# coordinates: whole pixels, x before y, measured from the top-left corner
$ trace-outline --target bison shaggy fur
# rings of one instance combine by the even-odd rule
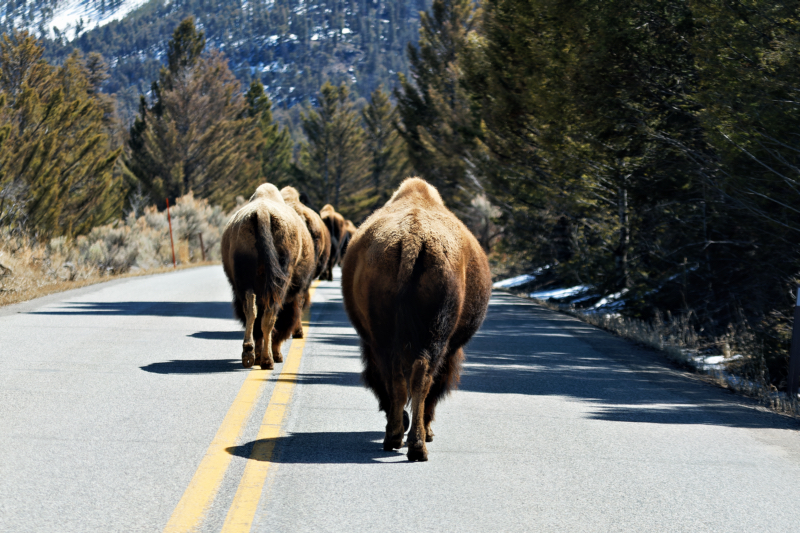
[[[280,350],[282,342],[290,336],[300,322],[302,310],[315,268],[315,251],[311,236],[305,224],[296,211],[287,205],[277,188],[271,184],[262,184],[248,202],[232,215],[223,232],[221,248],[224,271],[232,287],[234,311],[245,327],[242,357],[243,366],[249,368],[256,363],[265,369],[274,368],[274,362],[283,362]]]
[[[301,200],[300,195],[294,187],[288,186],[281,189],[281,194],[286,204],[293,208],[304,221],[311,236],[314,245],[315,255],[315,268],[313,276],[315,279],[321,275],[327,264],[331,254],[331,240],[330,233],[322,219],[318,213],[304,204]]]
[[[464,346],[478,329],[484,319],[491,293],[491,279],[487,258],[477,241],[466,227],[445,207],[436,189],[420,178],[411,178],[404,181],[384,207],[374,213],[361,225],[349,245],[342,269],[342,289],[346,311],[361,339],[364,383],[374,392],[387,419],[383,448],[388,451],[402,447],[404,434],[404,408],[410,398],[412,419],[408,437],[408,458],[412,461],[427,461],[426,443],[434,439],[431,427],[437,402],[458,384]]]
[[[293,187],[287,186],[280,191],[284,200],[303,220],[311,236],[314,247],[315,257],[314,279],[318,278],[327,267],[331,252],[330,234],[320,216],[312,209],[302,203],[299,192]],[[302,324],[298,321],[293,334],[293,338],[303,338]],[[310,294],[307,290],[305,297],[304,311],[310,307]]]

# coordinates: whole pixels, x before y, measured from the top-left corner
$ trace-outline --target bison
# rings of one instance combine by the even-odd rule
[[[360,227],[350,244],[342,269],[342,290],[346,311],[361,340],[364,384],[378,397],[379,409],[386,413],[387,422],[383,449],[389,451],[403,447],[405,406],[411,400],[411,425],[408,436],[408,460],[427,461],[426,442],[431,442],[434,435],[431,427],[437,402],[458,384],[464,346],[483,323],[491,293],[491,277],[486,256],[473,234],[445,207],[437,190],[422,179],[410,178],[405,180],[384,207],[372,214]]]
[[[342,255],[343,238],[345,235],[345,219],[330,204],[326,204],[320,212],[320,216],[329,232],[331,241],[331,252],[328,263],[320,279],[331,281],[333,280],[333,267],[340,263]]]
[[[242,359],[243,366],[250,369],[256,362],[264,369],[272,369],[275,362],[283,362],[279,347],[291,334],[300,318],[305,297],[312,280],[315,266],[315,252],[311,236],[304,222],[296,212],[286,204],[277,188],[270,183],[259,186],[249,201],[232,216],[224,229],[221,247],[224,270],[233,290],[233,305],[235,313],[245,326]],[[253,329],[257,321],[260,327]]]
[[[294,187],[288,186],[281,189],[281,194],[286,204],[293,208],[304,221],[308,229],[313,241],[315,253],[315,268],[313,277],[315,279],[321,275],[327,264],[331,253],[331,236],[325,224],[319,214],[304,204],[301,200],[298,192]]]
[[[341,246],[340,259],[343,260],[347,250],[349,243],[357,232],[357,229],[353,222],[346,218],[343,230],[343,237],[341,242]]]
[[[314,245],[315,257],[315,269],[312,277],[316,280],[323,272],[327,266],[331,252],[331,244],[329,232],[319,215],[313,210],[305,205],[301,200],[299,192],[293,187],[287,186],[280,191],[283,198],[287,205],[294,209],[303,220],[311,236]],[[302,338],[303,334],[302,323],[298,320],[293,333],[293,338]],[[310,306],[310,296],[307,290],[305,297],[305,310]]]

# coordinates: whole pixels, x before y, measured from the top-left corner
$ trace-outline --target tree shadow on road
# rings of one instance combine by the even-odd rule
[[[376,464],[402,462],[407,462],[404,449],[386,452],[382,448],[384,432],[320,432],[296,433],[272,439],[261,439],[238,446],[226,448],[226,451],[232,455],[258,461],[267,461],[288,464]]]
[[[698,424],[753,428],[799,428],[799,422],[783,416],[757,410],[751,401],[703,382],[697,376],[674,369],[662,354],[643,348],[565,315],[555,313],[524,299],[507,294],[494,293],[484,325],[465,350],[466,357],[459,389],[481,393],[571,397],[597,407],[590,417],[597,420],[665,424]]]
[[[197,318],[228,319],[233,318],[233,315],[230,302],[211,301],[205,302],[169,302],[147,301],[130,301],[126,302],[66,302],[59,308],[33,312],[30,314],[45,315],[61,315],[138,316],[187,317]]]

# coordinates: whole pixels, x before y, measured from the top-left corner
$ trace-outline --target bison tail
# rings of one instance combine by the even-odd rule
[[[260,267],[257,278],[258,284],[256,288],[259,295],[265,299],[268,307],[273,307],[276,303],[280,305],[282,303],[288,277],[286,270],[275,247],[273,239],[270,216],[258,216],[258,213],[254,213],[251,218],[256,244],[256,250]]]
[[[435,369],[441,364],[441,357],[447,348],[448,340],[458,318],[458,300],[456,291],[452,290],[453,281],[447,273],[437,272],[434,284],[428,279],[421,283],[426,274],[426,252],[424,243],[420,243],[409,269],[406,262],[406,252],[414,250],[411,246],[403,250],[400,277],[401,284],[397,295],[395,321],[395,339],[394,346],[398,349],[404,351],[414,359],[424,358],[433,363]]]
[[[399,292],[401,292],[409,285],[416,270],[418,270],[417,275],[417,282],[421,274],[422,264],[424,252],[423,247],[424,244],[418,232],[411,231],[408,235],[402,242],[400,252],[400,261],[397,279]]]

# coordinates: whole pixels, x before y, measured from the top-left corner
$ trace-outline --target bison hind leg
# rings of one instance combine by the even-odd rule
[[[281,352],[281,346],[283,342],[289,338],[296,329],[299,323],[301,327],[301,317],[302,315],[300,298],[298,294],[291,302],[285,302],[282,308],[278,313],[272,332],[272,352],[275,362],[283,362],[283,358]]]
[[[362,350],[362,357],[364,364],[364,369],[361,375],[363,384],[374,393],[379,403],[379,410],[388,413],[391,403],[391,398],[385,382],[377,365],[374,359],[374,353],[371,347],[366,343],[363,340],[361,344]]]
[[[404,417],[405,414],[404,407],[407,402],[408,395],[406,381],[401,372],[397,371],[393,373],[391,384],[390,406],[386,413],[387,419],[386,431],[383,445],[384,451],[391,451],[402,447],[406,428]]]
[[[310,290],[306,290],[304,296],[304,302],[302,308],[302,313],[297,316],[295,321],[295,325],[294,330],[292,334],[292,338],[304,338],[304,333],[302,325],[302,314],[308,312],[311,305]]]
[[[253,336],[254,323],[258,314],[255,295],[252,290],[248,290],[245,295],[243,310],[246,318],[245,325],[245,335],[243,343],[242,362],[244,368],[251,368],[255,362],[255,342]]]
[[[428,434],[424,423],[425,413],[425,401],[428,395],[433,380],[429,372],[429,364],[426,358],[415,360],[412,366],[410,383],[411,387],[412,419],[408,437],[408,451],[407,456],[410,461],[428,461],[426,444]]]
[[[272,370],[274,367],[274,362],[280,362],[281,360],[274,359],[274,355],[271,350],[273,330],[276,320],[276,315],[275,311],[267,306],[265,306],[262,314],[260,323],[261,333],[261,338],[259,344],[260,351],[259,364],[263,370]]]
[[[435,435],[430,426],[435,419],[435,410],[439,401],[458,385],[461,363],[464,358],[463,348],[458,348],[448,353],[444,360],[442,365],[433,380],[427,396],[425,400],[424,417],[424,422],[426,434],[426,442],[432,442]]]

